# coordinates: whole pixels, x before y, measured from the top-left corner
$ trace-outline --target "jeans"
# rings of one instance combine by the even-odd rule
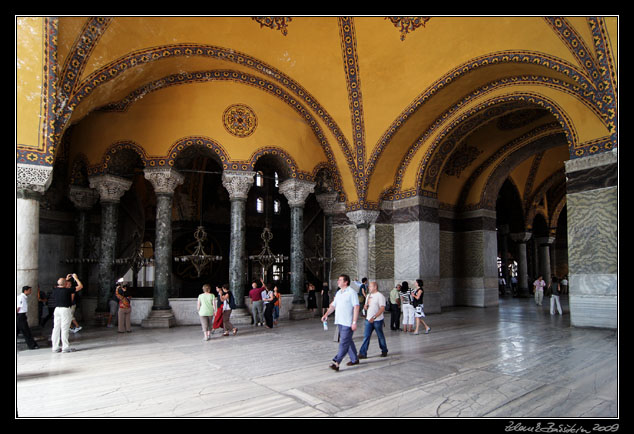
[[[355,345],[353,341],[353,333],[351,327],[340,325],[338,325],[340,338],[339,349],[337,355],[332,359],[339,365],[347,353],[350,358],[350,362],[355,362],[358,360],[357,353]]]
[[[360,349],[359,354],[365,356],[367,355],[367,351],[369,346],[370,339],[373,331],[376,331],[380,348],[382,353],[387,353],[388,351],[385,338],[383,331],[384,320],[376,320],[372,322],[365,320],[364,336],[364,340]]]

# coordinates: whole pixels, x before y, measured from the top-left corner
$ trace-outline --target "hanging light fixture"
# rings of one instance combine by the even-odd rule
[[[204,249],[203,243],[207,238],[207,234],[203,226],[201,224],[194,233],[194,237],[197,241],[197,245],[192,254],[187,255],[175,256],[174,259],[177,262],[190,262],[195,268],[197,272],[197,276],[200,277],[203,271],[214,261],[218,261],[222,260],[222,256],[212,255],[206,253]]]

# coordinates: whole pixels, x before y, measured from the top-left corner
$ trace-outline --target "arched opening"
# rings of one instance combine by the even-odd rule
[[[262,253],[265,247],[264,230],[268,228],[272,237],[266,241],[270,250],[274,254],[288,258],[290,251],[290,212],[286,198],[279,191],[279,184],[288,178],[288,170],[278,157],[270,154],[259,156],[253,169],[256,173],[254,183],[247,194],[246,215],[246,249],[248,261],[247,282],[257,279],[265,283],[274,283],[282,293],[290,293],[289,274],[289,263],[288,259],[274,261],[267,267],[254,258]]]
[[[191,146],[182,151],[175,160],[174,168],[184,175],[184,182],[174,191],[173,212],[173,242],[172,249],[174,257],[192,254],[198,245],[195,235],[198,228],[202,227],[205,235],[201,242],[205,254],[212,256],[219,256],[223,259],[212,261],[199,271],[192,262],[175,261],[173,265],[173,297],[182,297],[187,298],[196,297],[200,292],[203,284],[220,285],[228,281],[229,246],[230,230],[230,207],[229,196],[222,184],[222,167],[216,155],[206,147],[198,146]]]

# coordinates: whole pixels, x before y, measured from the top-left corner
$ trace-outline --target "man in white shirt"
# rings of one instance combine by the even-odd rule
[[[330,366],[333,370],[338,371],[341,362],[347,353],[351,360],[346,364],[350,366],[358,364],[359,360],[353,340],[353,334],[357,327],[357,321],[359,310],[359,306],[358,295],[353,289],[349,287],[350,279],[348,275],[342,274],[338,279],[339,292],[338,290],[333,301],[326,312],[321,318],[322,322],[327,321],[328,316],[335,310],[335,323],[339,328],[340,341],[338,354],[333,358],[333,362]]]
[[[385,337],[383,332],[384,318],[384,314],[386,303],[385,296],[378,291],[378,286],[376,282],[370,282],[369,287],[369,291],[364,308],[367,312],[364,330],[364,340],[359,352],[359,359],[367,358],[367,351],[369,346],[369,342],[373,331],[376,331],[381,351],[381,357],[386,357],[388,352]]]
[[[17,296],[17,315],[16,322],[17,328],[22,334],[26,342],[29,349],[38,349],[39,347],[33,338],[29,327],[27,318],[28,306],[28,301],[27,297],[31,294],[32,290],[31,286],[24,286],[22,289],[22,293]]]

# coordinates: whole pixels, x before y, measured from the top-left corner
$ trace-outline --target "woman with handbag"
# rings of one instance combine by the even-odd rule
[[[412,290],[412,303],[415,309],[415,317],[416,327],[414,332],[415,336],[419,334],[419,326],[421,322],[425,327],[425,334],[428,334],[431,329],[424,321],[423,319],[425,316],[423,308],[423,283],[422,279],[416,279],[415,283],[416,287]]]

